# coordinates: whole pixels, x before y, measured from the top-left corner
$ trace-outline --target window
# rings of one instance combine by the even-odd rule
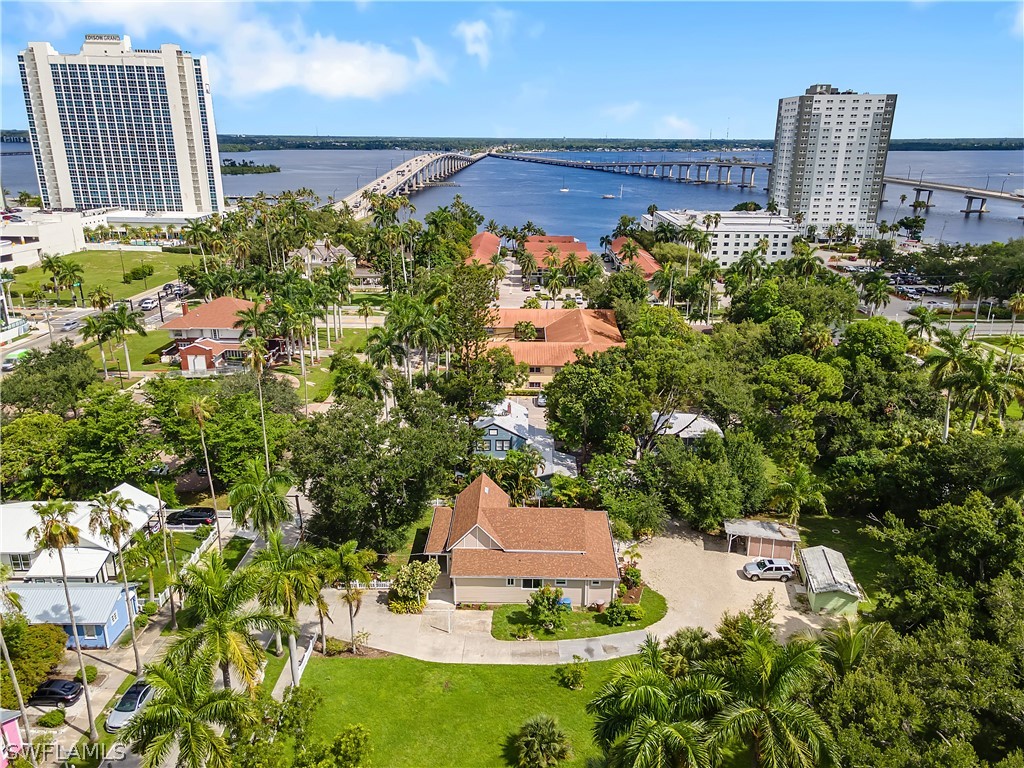
[[[541,367],[537,366],[530,366],[529,369],[529,373],[540,373],[541,371]]]
[[[556,585],[554,586],[563,587],[567,585],[567,579],[556,579],[554,583]]]
[[[539,382],[529,382],[528,384],[528,388],[533,389],[540,389],[541,387],[541,383]]]
[[[118,622],[119,616],[118,612],[115,610],[111,615],[110,619],[110,623],[112,624],[116,624]]]
[[[506,581],[506,585],[509,587],[514,587],[516,582],[516,578],[507,578]]]
[[[31,566],[31,554],[12,554],[10,557],[12,569],[16,571],[23,571],[28,570]]]
[[[494,440],[494,451],[507,451],[511,450],[511,440]]]
[[[592,580],[590,583],[591,586],[601,586],[602,582],[599,580]]]
[[[98,637],[98,627],[95,625],[82,625],[83,632],[82,637],[89,639],[94,639]]]
[[[482,451],[491,451],[491,440],[481,440],[478,444],[478,449]]]
[[[540,589],[542,586],[542,580],[537,578],[532,579],[524,578],[522,581],[522,589]]]
[[[499,431],[495,428],[489,428],[487,431],[487,435],[492,436],[497,435]]]

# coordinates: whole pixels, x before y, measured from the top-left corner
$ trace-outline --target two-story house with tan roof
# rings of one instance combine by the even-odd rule
[[[545,585],[560,588],[575,607],[591,605],[600,601],[611,604],[619,581],[617,562],[607,512],[580,509],[511,507],[509,497],[489,476],[481,475],[459,494],[453,508],[437,507],[423,553],[439,562],[442,572],[439,587],[450,581],[455,603],[525,603],[532,592]]]

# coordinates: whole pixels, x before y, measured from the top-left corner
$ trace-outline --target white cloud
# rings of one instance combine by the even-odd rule
[[[1012,28],[1013,34],[1018,37],[1024,37],[1024,1],[1018,5],[1016,14]]]
[[[454,35],[462,40],[467,55],[476,56],[479,60],[482,67],[487,67],[490,61],[492,32],[490,27],[485,20],[476,20],[474,21],[462,21],[458,23],[453,31]]]
[[[673,114],[663,116],[659,122],[657,129],[657,136],[668,138],[698,138],[698,130],[696,125],[688,119],[679,117]]]
[[[627,103],[611,104],[604,107],[601,111],[602,116],[618,121],[625,121],[635,116],[641,107],[640,101],[633,101]]]
[[[218,97],[245,97],[292,87],[327,98],[375,99],[405,91],[418,82],[446,79],[433,50],[417,39],[411,39],[411,52],[401,52],[379,43],[342,40],[332,34],[310,33],[299,23],[288,25],[262,14],[251,4],[232,2],[179,3],[157,0],[145,2],[52,3],[47,6],[58,29],[91,24],[96,30],[122,32],[144,38],[159,30],[171,33],[167,38],[182,42],[183,47],[208,56]]]

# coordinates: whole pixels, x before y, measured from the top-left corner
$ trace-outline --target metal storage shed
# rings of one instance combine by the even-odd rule
[[[812,610],[840,614],[848,614],[855,613],[862,594],[843,555],[838,551],[822,546],[804,548],[800,553],[801,567],[807,587],[808,599]]]
[[[724,526],[728,541],[728,551],[732,552],[735,539],[740,539],[744,554],[753,557],[766,557],[793,560],[797,546],[800,542],[799,532],[793,527],[769,521],[746,519],[725,520]]]

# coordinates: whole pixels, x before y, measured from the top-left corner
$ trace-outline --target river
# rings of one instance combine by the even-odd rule
[[[487,158],[452,177],[450,186],[437,186],[418,193],[412,198],[417,218],[460,195],[488,219],[493,218],[503,225],[516,226],[529,219],[553,234],[571,234],[595,248],[601,236],[610,232],[621,215],[641,216],[652,203],[663,209],[674,208],[726,210],[743,201],[768,202],[763,188],[767,174],[758,175],[758,189],[744,191],[735,186],[685,184],[584,170]],[[279,150],[223,154],[227,157],[282,167],[280,174],[223,176],[224,195],[251,195],[262,190],[269,194],[308,186],[322,198],[344,196],[415,154],[409,151],[315,150]],[[889,152],[886,175],[916,178],[1009,191],[1024,187],[1024,151],[972,151],[926,152]],[[934,207],[926,214],[925,240],[953,242],[984,242],[1024,237],[1024,208],[1016,202],[988,200],[989,214],[967,217],[959,213],[966,201],[955,193],[934,192]],[[9,191],[38,190],[30,155],[13,155],[0,159],[0,181]],[[558,157],[581,159],[661,160],[677,155],[687,158],[719,157],[719,153],[670,153],[660,152],[552,153]],[[889,185],[879,219],[891,220],[897,212],[901,192],[909,195],[898,216],[908,215],[914,196],[912,189]],[[770,151],[722,154],[770,163]],[[25,151],[27,144],[2,144],[3,151]]]

